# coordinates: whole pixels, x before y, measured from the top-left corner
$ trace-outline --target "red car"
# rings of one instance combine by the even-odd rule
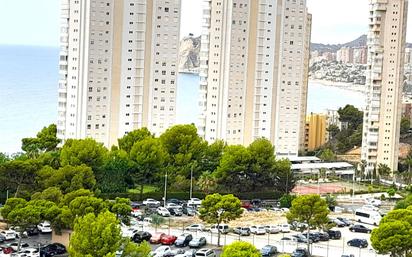
[[[166,234],[161,232],[156,232],[158,233],[153,234],[151,238],[150,239],[150,243],[154,244],[158,244],[161,243],[162,237],[166,236]]]
[[[13,253],[13,249],[10,247],[3,247],[5,248],[0,248],[4,254],[9,254]]]
[[[161,244],[164,245],[170,245],[174,244],[175,240],[176,242],[177,237],[173,235],[166,235],[162,237],[161,238]]]
[[[253,207],[251,203],[249,202],[251,201],[241,201],[241,204],[242,208],[249,209]]]

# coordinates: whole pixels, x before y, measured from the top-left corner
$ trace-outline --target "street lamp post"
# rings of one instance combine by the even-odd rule
[[[218,241],[217,246],[220,247],[220,219],[221,215],[225,212],[224,211],[223,209],[219,209],[217,212],[218,216],[217,228],[218,234]]]
[[[194,164],[193,163],[191,167],[190,182],[190,195],[189,199],[192,199],[193,185],[193,168]]]
[[[167,173],[167,169],[165,175],[165,179],[164,194],[164,207],[166,207],[167,193],[167,178],[168,174]]]

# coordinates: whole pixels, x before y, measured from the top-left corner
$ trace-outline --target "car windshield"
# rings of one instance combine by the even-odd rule
[[[200,238],[195,238],[191,241],[195,243],[196,243],[200,242]]]

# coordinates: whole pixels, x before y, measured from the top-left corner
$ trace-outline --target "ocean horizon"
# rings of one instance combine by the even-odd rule
[[[0,45],[0,148],[0,152],[12,153],[21,151],[21,139],[27,137],[34,137],[43,127],[56,122],[57,117],[58,85],[58,70],[59,48],[31,46]],[[326,86],[310,82],[308,90],[308,113],[321,113],[328,109],[337,109],[351,103],[359,108],[364,107],[365,101],[362,93]],[[182,73],[178,77],[177,88],[177,104],[176,109],[177,115],[176,120],[177,124],[184,124],[197,123],[201,111],[198,104],[199,94],[199,75]]]

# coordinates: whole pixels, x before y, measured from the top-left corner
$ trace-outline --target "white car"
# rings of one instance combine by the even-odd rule
[[[170,216],[170,212],[166,209],[168,208],[163,207],[159,207],[157,210],[157,214],[159,214],[159,215],[164,217],[168,217]]]
[[[160,205],[160,202],[154,199],[149,198],[143,201],[144,206],[145,205],[156,205],[156,206]]]
[[[171,254],[172,252],[171,248],[168,246],[160,246],[160,247],[150,253],[150,256],[155,257],[162,257],[168,254]]]
[[[369,205],[375,206],[376,207],[380,207],[382,205],[382,201],[378,199],[371,198],[367,198],[365,202]]]
[[[375,211],[379,211],[379,208],[370,204],[368,205],[363,205],[361,208],[365,210]]]
[[[266,228],[263,226],[252,226],[250,227],[251,233],[258,235],[262,235],[266,234]]]
[[[279,226],[275,225],[267,225],[263,227],[267,228],[266,229],[266,232],[271,234],[275,234],[281,232],[281,228],[280,230]]]
[[[14,243],[7,244],[7,246],[12,248],[14,252],[15,251],[18,251],[18,242],[12,242]],[[20,247],[20,251],[21,250],[28,248],[29,248],[29,244],[25,243],[21,243]]]
[[[177,208],[181,208],[181,206],[177,204],[173,203],[167,203],[166,208],[175,208],[173,209]]]
[[[131,216],[136,218],[139,217],[143,216],[143,214],[141,210],[132,210],[131,212]]]
[[[192,199],[188,200],[188,206],[197,206],[201,205],[202,202],[203,201],[197,198],[190,198]]]
[[[133,235],[139,230],[134,229],[136,228],[131,227],[121,226],[121,231],[122,237],[126,238],[130,238],[134,236]]]
[[[290,230],[290,225],[288,224],[282,224],[278,225],[280,229],[281,232],[284,233],[288,233],[292,230]]]
[[[215,252],[211,249],[201,249],[196,252],[195,257],[216,257],[216,256]]]
[[[205,226],[201,224],[193,224],[185,228],[185,230],[192,231],[201,231],[205,230]]]
[[[51,226],[49,222],[45,221],[46,222],[43,222],[37,225],[37,227],[40,233],[51,233],[52,231],[52,230]]]
[[[7,240],[14,240],[18,238],[18,237],[17,233],[13,230],[4,230],[0,232],[0,234],[2,234],[5,238]]]
[[[40,257],[40,254],[38,249],[34,248],[27,248],[22,250],[17,253],[13,253],[12,256],[15,257]]]

